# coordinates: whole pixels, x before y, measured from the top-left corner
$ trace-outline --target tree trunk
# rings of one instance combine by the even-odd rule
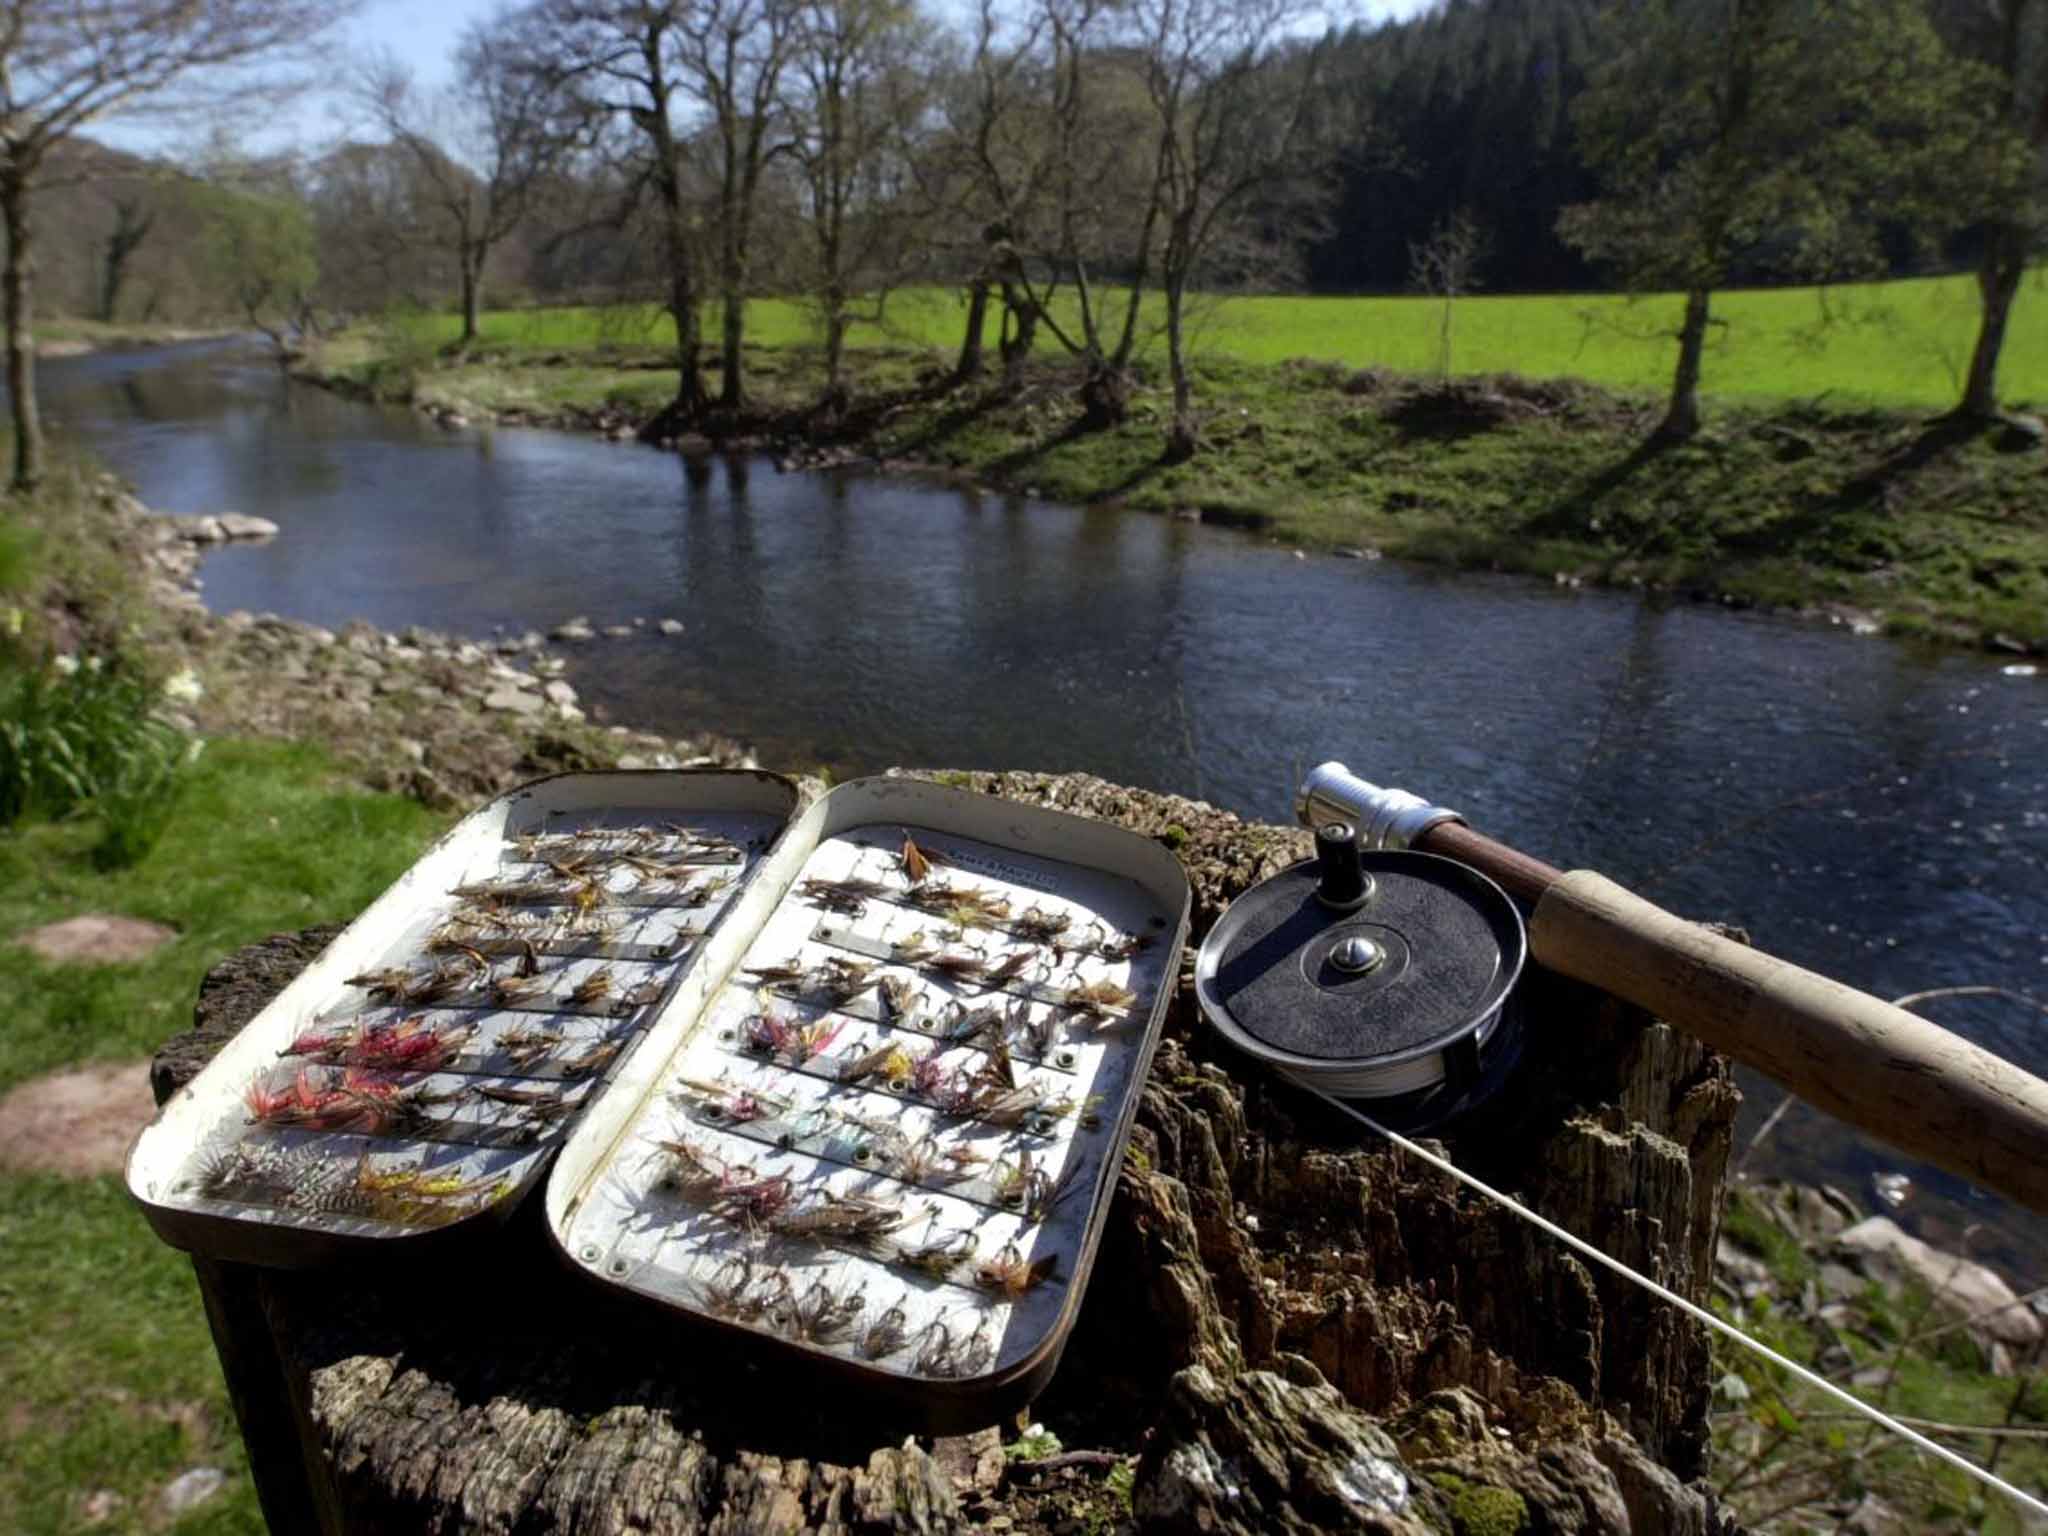
[[[688,236],[678,188],[668,194],[666,254],[670,269],[670,308],[675,323],[677,339],[678,391],[674,403],[664,415],[682,423],[700,416],[706,400],[700,365],[701,326],[696,294],[689,266]]]
[[[472,254],[465,251],[461,264],[463,327],[460,341],[465,346],[479,339],[479,325],[483,262],[481,253]]]
[[[44,473],[43,438],[36,398],[32,322],[32,232],[29,214],[29,189],[24,178],[16,174],[0,180],[0,220],[4,220],[7,243],[4,273],[0,273],[0,294],[4,294],[8,378],[15,435],[15,461],[12,484],[16,491],[31,492],[39,485]]]
[[[1179,283],[1169,283],[1166,287],[1169,358],[1173,392],[1173,407],[1165,454],[1168,462],[1181,462],[1193,456],[1197,441],[1197,431],[1192,409],[1192,387],[1186,359],[1183,317],[1184,291]]]
[[[737,280],[727,280],[723,303],[721,358],[722,378],[720,403],[726,410],[737,411],[743,408],[745,401],[742,352],[745,322],[743,284]]]
[[[2000,222],[1990,229],[1976,276],[1981,300],[1980,326],[1957,416],[1980,420],[1993,419],[1998,413],[1996,377],[2010,311],[2025,270],[2026,244],[2023,232],[2013,225]]]
[[[825,331],[827,376],[824,403],[828,412],[835,414],[844,410],[849,397],[843,379],[845,342],[849,321],[841,305],[835,301],[826,319]]]
[[[1006,389],[1015,389],[1021,381],[1023,367],[1035,343],[1038,313],[1033,301],[1019,289],[1007,281],[1003,285],[1005,312],[1000,344]]]
[[[105,323],[113,323],[117,316],[118,299],[126,278],[128,262],[147,236],[154,222],[154,216],[140,217],[135,204],[120,201],[116,206],[116,223],[107,240],[98,317]]]
[[[1687,295],[1685,314],[1680,336],[1680,353],[1667,412],[1653,437],[1666,441],[1682,441],[1696,434],[1700,428],[1699,385],[1705,336],[1710,316],[1710,293],[1706,290],[1692,290]]]
[[[989,284],[978,279],[970,286],[967,319],[961,348],[955,371],[956,379],[963,381],[976,377],[982,372],[984,364],[984,343],[983,334],[989,298]]]

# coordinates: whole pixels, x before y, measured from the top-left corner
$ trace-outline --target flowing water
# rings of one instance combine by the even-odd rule
[[[216,345],[66,360],[42,370],[49,413],[161,510],[255,512],[282,525],[277,541],[218,552],[203,567],[208,602],[336,625],[352,618],[486,636],[586,614],[598,625],[646,619],[636,636],[567,649],[582,699],[614,720],[663,731],[711,730],[749,740],[768,766],[857,774],[894,764],[1075,770],[1200,796],[1250,816],[1283,821],[1302,770],[1329,757],[1462,810],[1479,828],[1561,865],[1596,867],[1679,912],[1740,923],[1771,951],[1884,996],[1952,986],[1994,986],[2048,998],[2048,676],[2009,676],[1996,657],[1930,651],[1794,620],[1393,564],[1306,558],[1239,534],[1138,515],[869,478],[780,473],[759,458],[695,465],[643,448],[536,430],[441,430],[418,417],[287,383],[260,354]],[[1937,1239],[1983,1221],[1978,1250],[2048,1272],[2048,1227],[1798,1108],[1777,1125],[1750,1168],[1848,1184],[1870,1206],[1872,1174],[1903,1167],[1915,1182],[1905,1213]],[[2009,998],[1930,1002],[1929,1015],[2038,1072],[2048,1072],[2048,1013]],[[1767,1082],[1746,1081],[1745,1139],[1780,1097]],[[653,632],[669,616],[687,625],[678,638]]]

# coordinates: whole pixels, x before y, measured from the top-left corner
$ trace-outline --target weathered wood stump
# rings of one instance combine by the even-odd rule
[[[532,1209],[452,1260],[277,1273],[195,1261],[268,1516],[277,1531],[747,1532],[964,1529],[1277,1531],[1710,1533],[1733,1529],[1702,1489],[1710,1376],[1706,1336],[1676,1312],[1225,1052],[1204,1031],[1185,971],[1140,1111],[1099,1261],[1061,1371],[1033,1414],[1080,1455],[1006,1464],[993,1432],[932,1442],[835,1391],[829,1394],[593,1288],[554,1259]],[[1678,1291],[1698,1297],[1708,1282],[1737,1098],[1725,1061],[1674,1031],[1587,989],[1538,973],[1525,984],[1531,1038],[1509,1093],[1442,1139],[1453,1160]],[[1306,835],[1080,776],[946,775],[980,790],[1110,819],[1177,848],[1196,888],[1195,941],[1238,892],[1309,851]],[[318,928],[252,946],[225,960],[202,985],[193,1031],[166,1043],[155,1065],[160,1100],[187,1079],[333,936]]]

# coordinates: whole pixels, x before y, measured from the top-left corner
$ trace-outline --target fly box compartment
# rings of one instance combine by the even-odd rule
[[[1175,979],[1189,919],[1190,888],[1178,861],[1158,843],[1098,822],[908,779],[876,778],[835,788],[794,823],[746,899],[763,920],[721,933],[733,966],[691,1018],[678,1009],[566,1143],[546,1193],[547,1225],[572,1265],[673,1312],[897,1400],[936,1430],[980,1420],[1033,1397],[1055,1368],[1092,1265],[1119,1161]]]
[[[175,1246],[219,1258],[290,1267],[433,1241],[510,1215],[581,1118],[634,1058],[656,1022],[693,1003],[692,977],[717,965],[712,953],[794,813],[799,797],[790,780],[759,771],[573,773],[542,780],[494,799],[448,832],[169,1101],[130,1151],[126,1183],[159,1236]]]

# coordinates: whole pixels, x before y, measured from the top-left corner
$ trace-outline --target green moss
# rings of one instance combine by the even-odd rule
[[[1445,1495],[1457,1536],[1516,1536],[1529,1528],[1528,1508],[1521,1495],[1511,1490],[1468,1480],[1447,1472],[1432,1472],[1427,1475]]]
[[[1190,840],[1191,835],[1187,828],[1177,823],[1170,823],[1158,835],[1158,840],[1170,849],[1177,851]]]

